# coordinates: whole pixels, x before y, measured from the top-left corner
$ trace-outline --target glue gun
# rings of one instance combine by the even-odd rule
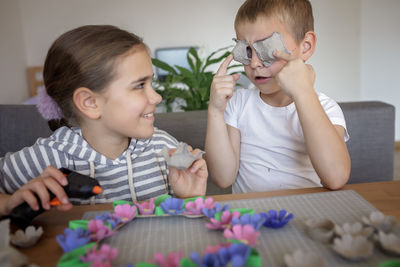
[[[69,198],[78,198],[87,199],[102,192],[102,189],[99,184],[98,181],[85,175],[80,174],[65,168],[60,168],[60,170],[66,177],[68,181],[67,185],[63,187],[66,193]],[[39,209],[35,211],[25,202],[14,208],[8,216],[11,220],[11,221],[21,228],[26,228],[33,219],[40,214],[46,210],[41,207],[40,199],[36,195],[39,205]],[[58,206],[62,204],[55,195],[49,191],[50,197],[50,206]]]

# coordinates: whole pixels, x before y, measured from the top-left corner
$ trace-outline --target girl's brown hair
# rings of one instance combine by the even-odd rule
[[[298,44],[304,39],[305,35],[308,31],[314,31],[314,21],[311,3],[307,0],[246,0],[239,9],[236,15],[235,22],[235,29],[239,23],[246,22],[255,22],[258,17],[262,15],[268,18],[274,17],[280,20],[287,28],[295,39]]]
[[[85,87],[93,91],[99,91],[105,88],[111,82],[115,75],[113,66],[115,61],[132,49],[133,46],[140,45],[145,46],[141,38],[134,34],[110,25],[87,25],[69,31],[61,35],[51,46],[47,54],[44,66],[43,74],[44,84],[48,95],[57,103],[61,110],[63,115],[63,119],[54,121],[49,121],[49,125],[52,130],[78,120],[72,99],[74,91],[78,88]]]

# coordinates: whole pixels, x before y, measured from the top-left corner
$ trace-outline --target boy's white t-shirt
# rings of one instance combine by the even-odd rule
[[[228,103],[225,112],[225,122],[229,125],[238,129],[241,135],[241,139],[239,169],[236,181],[233,185],[233,193],[238,193],[287,189],[321,186],[320,180],[312,165],[306,149],[303,133],[294,102],[284,107],[274,107],[267,104],[261,99],[259,89],[238,89]],[[343,126],[345,130],[345,142],[349,139],[343,112],[337,103],[322,93],[317,93],[321,104],[327,115],[333,124]]]

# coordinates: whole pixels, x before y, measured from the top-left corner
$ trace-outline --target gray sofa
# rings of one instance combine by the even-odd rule
[[[350,140],[347,144],[352,163],[350,183],[356,183],[393,180],[394,138],[394,121],[395,111],[394,106],[386,103],[373,101],[374,102],[349,102],[339,103],[344,113],[346,119]],[[47,122],[42,119],[35,106],[25,105],[0,105],[0,157],[6,153],[16,151],[24,147],[33,144],[37,138],[49,136],[51,132],[47,126]],[[204,145],[207,117],[207,111],[199,111],[156,114],[155,125],[168,132],[179,140],[187,143],[196,148],[204,149]],[[218,194],[231,192],[231,188],[223,189],[218,188],[209,180],[207,194]]]

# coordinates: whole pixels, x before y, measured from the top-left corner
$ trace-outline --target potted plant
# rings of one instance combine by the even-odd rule
[[[174,103],[176,99],[183,99],[185,103],[180,106],[184,111],[207,109],[210,95],[210,89],[214,74],[213,72],[206,70],[210,66],[218,63],[223,60],[230,54],[229,47],[219,49],[213,52],[205,59],[200,58],[197,51],[193,46],[188,50],[187,59],[190,69],[178,65],[172,66],[162,61],[152,57],[152,62],[154,66],[168,72],[164,82],[156,79],[152,82],[155,89],[163,98],[163,104],[165,105],[167,113],[172,111],[172,103]],[[240,67],[243,65],[233,65],[227,68],[230,69]]]

